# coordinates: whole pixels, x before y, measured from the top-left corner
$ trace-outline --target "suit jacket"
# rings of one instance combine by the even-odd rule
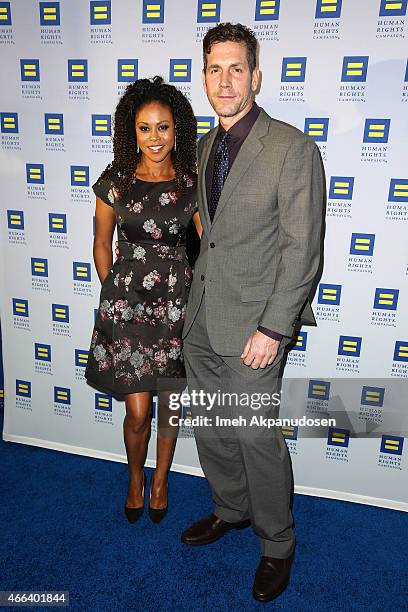
[[[205,184],[205,172],[208,159],[218,128],[214,128],[198,142],[198,203],[203,232],[199,257],[196,261],[183,332],[183,338],[187,336],[196,316],[204,290],[208,335],[214,351],[222,355],[240,355],[247,337],[260,325],[290,337],[301,316],[303,323],[316,324],[308,297],[319,265],[323,199],[323,183],[322,166],[318,148],[312,140],[294,127],[273,119],[262,108],[260,114],[243,144],[226,179],[212,224],[209,218]]]

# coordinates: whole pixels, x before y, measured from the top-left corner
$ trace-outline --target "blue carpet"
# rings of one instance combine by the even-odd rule
[[[407,610],[407,517],[403,513],[343,502],[295,495],[294,510],[298,546],[290,586],[279,599],[268,604],[256,603],[251,596],[252,580],[259,558],[258,542],[251,529],[229,533],[220,541],[204,548],[190,548],[180,543],[181,530],[213,509],[205,479],[174,473],[170,475],[170,508],[166,519],[159,525],[152,524],[146,513],[138,523],[131,525],[127,523],[122,510],[127,483],[127,465],[12,443],[0,442],[1,463],[0,514],[2,529],[0,590],[66,590],[70,592],[70,611],[131,611],[208,610],[214,612],[267,609],[296,611],[351,610]]]

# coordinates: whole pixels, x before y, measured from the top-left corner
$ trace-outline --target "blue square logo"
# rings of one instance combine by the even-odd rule
[[[338,428],[329,428],[327,443],[329,446],[347,447],[349,446],[350,432],[349,430]]]
[[[281,82],[304,82],[305,80],[307,59],[306,57],[284,57],[282,61],[282,65]]]
[[[255,11],[255,21],[262,21],[279,20],[280,0],[256,0]]]
[[[365,123],[363,139],[363,143],[388,143],[390,126],[390,119],[366,119]]]
[[[221,0],[198,0],[197,17],[197,23],[218,23],[220,20],[221,4]]]
[[[342,285],[328,284],[321,283],[319,286],[318,297],[318,304],[322,304],[336,306],[340,304],[341,296]]]
[[[91,264],[86,262],[77,262],[73,261],[73,280],[78,281],[87,282],[91,282]]]
[[[9,2],[0,2],[0,27],[9,26],[13,25],[12,24],[11,9],[11,3]]]
[[[407,12],[407,0],[381,0],[380,4],[380,8],[379,15],[384,17],[401,16],[405,16]]]
[[[38,343],[34,343],[34,346],[35,360],[50,362],[51,362],[51,345],[47,344]]]
[[[44,164],[26,163],[26,180],[28,184],[44,184]]]
[[[18,123],[18,113],[10,113],[3,112],[0,113],[1,127],[1,132],[4,133],[14,133],[14,134],[19,132]]]
[[[31,398],[31,383],[32,382],[19,379],[16,379],[16,396],[22,397]]]
[[[143,0],[143,9],[142,22],[145,24],[153,24],[164,23],[164,0]]]
[[[350,247],[350,255],[357,255],[372,256],[374,251],[375,235],[373,234],[352,233]]]
[[[170,59],[170,63],[169,82],[191,82],[192,59]]]
[[[46,113],[44,116],[45,134],[50,135],[64,135],[64,129],[63,114],[54,114]]]
[[[385,388],[374,387],[370,386],[363,386],[362,391],[361,400],[360,404],[376,407],[382,407],[384,402]]]
[[[53,322],[62,323],[69,323],[70,319],[69,314],[69,307],[68,305],[58,304],[52,304],[52,320]]]
[[[402,455],[404,442],[404,438],[400,436],[390,435],[384,434],[386,435],[382,435],[380,448],[380,452],[383,453],[395,455]]]
[[[308,390],[308,398],[313,399],[326,400],[330,400],[330,382],[322,380],[310,380]]]
[[[108,412],[112,412],[112,397],[108,395],[99,393],[95,393],[95,409],[98,410]]]
[[[328,136],[329,118],[305,118],[305,122],[304,133],[314,140],[316,142],[327,142]]]
[[[75,349],[75,366],[77,367],[81,367],[86,368],[88,359],[89,351],[80,349]]]
[[[111,115],[106,115],[92,114],[92,136],[111,136]]]
[[[33,258],[32,256],[31,261],[31,272],[33,276],[44,277],[48,277],[48,260],[43,258]]]
[[[88,59],[68,59],[68,82],[88,82]]]
[[[12,298],[13,314],[13,315],[18,316],[25,317],[29,317],[29,305],[28,300],[15,298]]]
[[[390,202],[408,202],[408,179],[402,178],[403,179],[393,178],[390,181],[388,200]]]
[[[104,0],[100,1],[99,0],[95,1],[90,1],[90,25],[111,25],[111,0]]]
[[[329,199],[333,199],[352,200],[353,195],[354,181],[354,177],[332,176],[330,182],[329,195]]]
[[[408,341],[396,341],[395,343],[393,360],[395,361],[408,362]]]
[[[49,223],[49,232],[52,233],[61,233],[59,234],[67,233],[67,219],[66,214],[54,213],[48,213]]]
[[[316,4],[315,19],[339,18],[341,16],[342,4],[342,0],[317,0]]]
[[[65,388],[56,386],[54,386],[54,403],[58,403],[66,405],[70,405],[71,403],[71,391],[69,388]]]
[[[202,137],[212,129],[213,129],[215,124],[215,120],[213,116],[196,116],[197,126],[197,138],[199,139]]]
[[[70,168],[71,182],[71,186],[76,186],[89,187],[89,166],[71,166]]]
[[[306,351],[307,345],[307,332],[305,332],[301,331],[301,332],[294,336],[294,345],[292,350],[302,351]]]
[[[40,81],[40,64],[39,59],[20,59],[21,81]]]
[[[367,74],[369,58],[368,56],[345,56],[343,60],[343,64],[341,78],[341,82],[365,82],[367,78]]]
[[[297,440],[298,436],[298,426],[282,426],[281,429],[284,439],[289,440]]]
[[[396,310],[398,304],[399,290],[397,289],[376,288],[373,307],[374,309],[391,310]]]
[[[362,341],[362,337],[357,337],[341,335],[339,338],[338,355],[353,357],[360,357]]]
[[[118,59],[118,82],[133,82],[138,80],[138,59]]]
[[[40,26],[60,26],[60,2],[39,2],[40,18]]]
[[[7,217],[8,229],[17,230],[24,230],[24,212],[15,210],[7,210]]]

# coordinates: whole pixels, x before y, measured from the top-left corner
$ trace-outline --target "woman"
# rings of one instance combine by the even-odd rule
[[[202,230],[196,205],[196,121],[190,104],[182,93],[156,76],[153,80],[143,79],[129,85],[119,102],[115,113],[113,145],[114,158],[93,186],[96,197],[96,223],[93,253],[97,272],[102,284],[99,308],[92,337],[88,363],[85,376],[91,384],[111,394],[125,396],[124,438],[129,466],[129,483],[125,511],[129,522],[135,522],[143,513],[145,478],[143,469],[150,432],[150,415],[152,395],[158,388],[174,390],[184,376],[181,348],[181,334],[191,273],[186,256],[186,229],[192,218],[200,237]],[[159,396],[159,419],[156,468],[152,477],[149,515],[154,522],[159,522],[167,512],[167,479],[175,448],[177,428],[169,427],[167,395],[164,391]],[[118,257],[112,268],[112,241],[115,225],[118,233]]]

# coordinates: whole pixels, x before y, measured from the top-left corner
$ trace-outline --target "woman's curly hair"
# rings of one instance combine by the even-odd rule
[[[151,79],[141,79],[129,85],[117,105],[114,117],[114,124],[113,147],[114,159],[103,172],[101,177],[112,181],[122,194],[128,191],[134,178],[136,168],[142,155],[137,152],[137,144],[135,132],[135,117],[140,108],[150,102],[158,102],[170,108],[174,119],[175,127],[177,150],[171,152],[173,164],[175,170],[176,190],[180,193],[185,189],[185,181],[183,177],[196,172],[196,120],[191,105],[183,93],[173,86],[164,82],[162,77],[156,76]]]

